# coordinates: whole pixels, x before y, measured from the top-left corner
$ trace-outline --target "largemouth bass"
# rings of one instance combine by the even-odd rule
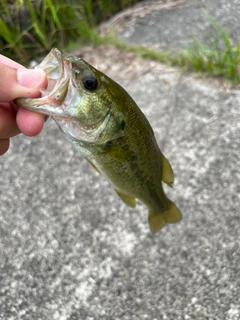
[[[174,178],[171,166],[160,150],[155,139],[153,131],[147,119],[131,97],[120,85],[82,59],[71,55],[67,55],[54,48],[37,68],[41,68],[46,72],[48,79],[48,88],[41,90],[42,98],[27,99],[23,98],[15,100],[18,105],[30,110],[45,114],[53,118],[66,136],[84,156],[95,169],[109,180],[119,197],[130,207],[135,207],[137,198],[149,208],[149,226],[151,231],[155,233],[168,223],[175,223],[181,220],[181,213],[174,203],[166,197],[161,181],[172,187]]]

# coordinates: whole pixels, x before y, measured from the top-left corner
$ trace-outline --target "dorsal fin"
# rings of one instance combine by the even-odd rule
[[[162,181],[171,187],[173,187],[174,179],[174,174],[171,166],[169,162],[163,154],[161,152],[162,160]]]

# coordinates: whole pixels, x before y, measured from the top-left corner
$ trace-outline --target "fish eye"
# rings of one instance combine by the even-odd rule
[[[85,88],[86,89],[90,91],[92,91],[96,89],[98,85],[98,81],[97,81],[96,77],[95,77],[92,75],[88,75],[84,77],[83,77],[82,81]]]

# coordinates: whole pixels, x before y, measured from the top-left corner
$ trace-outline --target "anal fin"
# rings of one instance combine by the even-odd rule
[[[133,197],[128,196],[120,191],[119,191],[115,189],[115,190],[118,195],[122,200],[125,203],[129,206],[133,208],[136,206],[136,199]]]

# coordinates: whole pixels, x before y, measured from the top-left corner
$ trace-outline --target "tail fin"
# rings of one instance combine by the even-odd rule
[[[156,213],[154,212],[149,211],[149,220],[148,218],[149,223],[149,227],[152,233],[156,233],[157,232],[167,224],[170,223],[176,223],[180,221],[182,217],[181,212],[171,200],[169,200],[169,205],[167,209],[165,211]]]

